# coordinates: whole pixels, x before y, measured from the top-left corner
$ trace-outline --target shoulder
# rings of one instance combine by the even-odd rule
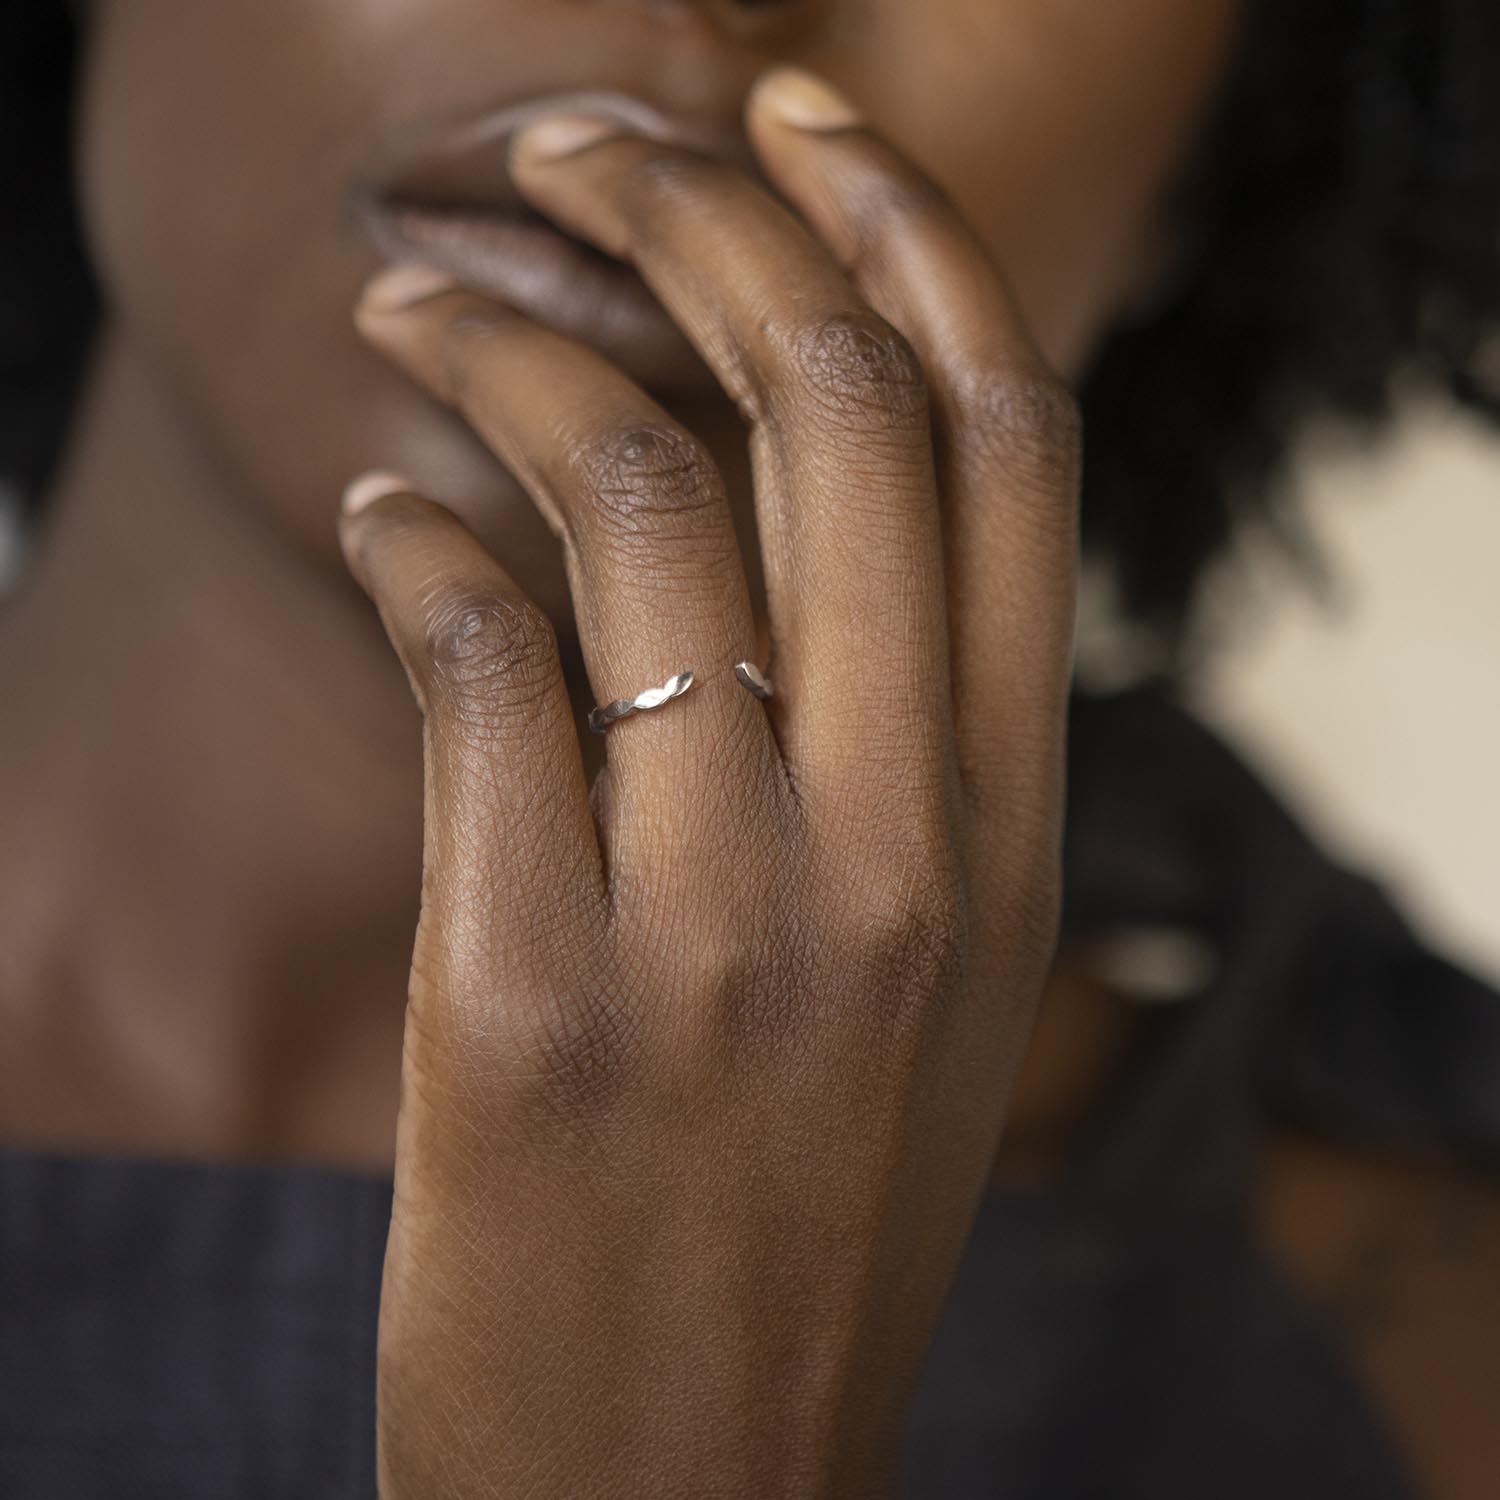
[[[1248,763],[1176,702],[1169,687],[1157,685],[1106,698],[1075,698],[1067,856],[1069,935],[1084,939],[1124,928],[1167,931],[1193,938],[1211,957],[1214,995],[1204,997],[1228,1046],[1240,1049],[1266,1114],[1307,1134],[1500,1164],[1500,994],[1431,950],[1376,881],[1331,859]]]
[[[1324,1312],[1408,1455],[1424,1493],[1441,1500],[1488,1500],[1500,1465],[1500,1424],[1495,1423],[1494,1394],[1500,1387],[1500,1179],[1429,1158],[1333,1146],[1286,1133],[1271,1140],[1263,1156],[1258,1207],[1262,1238],[1277,1264]]]

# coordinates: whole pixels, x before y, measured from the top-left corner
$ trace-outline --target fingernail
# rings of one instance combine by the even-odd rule
[[[510,148],[510,161],[520,165],[540,164],[573,154],[610,136],[622,133],[622,128],[618,123],[600,118],[580,115],[560,115],[543,119],[522,127],[513,135]]]
[[[840,129],[861,124],[863,117],[849,100],[819,77],[799,68],[779,67],[762,76],[755,88],[755,105],[768,111],[784,123],[800,128],[817,131]]]
[[[415,493],[410,482],[391,472],[372,472],[354,480],[345,490],[342,500],[342,512],[348,516],[357,515],[379,500],[398,493]]]
[[[418,264],[398,264],[384,270],[371,279],[365,288],[360,303],[361,309],[376,312],[398,312],[437,295],[458,289],[458,284],[449,276],[432,268]]]

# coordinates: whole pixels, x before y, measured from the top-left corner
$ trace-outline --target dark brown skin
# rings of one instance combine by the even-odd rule
[[[987,1175],[1051,952],[1072,572],[1077,436],[1062,384],[1172,262],[1158,201],[1224,68],[1237,6],[1196,0],[679,4],[453,0],[312,8],[295,0],[104,0],[98,11],[84,141],[86,203],[114,314],[43,548],[0,632],[0,788],[8,856],[0,867],[0,1129],[29,1146],[388,1166],[403,1066],[395,1216],[381,1331],[381,1432],[386,1495],[874,1495],[887,1485],[909,1385]],[[680,115],[744,124],[758,174],[619,135],[562,163],[514,167],[527,199],[573,233],[636,263],[703,360],[702,379],[650,392],[585,345],[461,290],[350,315],[379,259],[350,222],[351,194],[416,132],[513,97],[586,85],[629,89]],[[1110,999],[1062,972],[1012,1124],[1063,1134],[1128,1036]],[[1479,1425],[1441,1426],[1442,1383],[1386,1380],[1370,1365],[1442,1494],[1473,1495],[1492,1465]],[[870,124],[823,133],[781,125],[751,83],[777,60],[814,66],[857,101]],[[1326,1271],[1317,1213],[1283,1211],[1302,1159],[1290,1143],[1268,1189],[1267,1236],[1315,1285]],[[664,662],[704,674],[684,700],[579,744],[577,710],[661,680]],[[411,483],[343,521],[343,551],[384,618],[396,655],[340,563],[336,494],[367,468],[399,469]],[[1379,1220],[1381,1167],[1328,1174],[1316,1203]],[[1474,1308],[1433,1292],[1428,1349],[1452,1348]],[[770,646],[778,697],[762,706],[728,672]],[[1407,1257],[1405,1279],[1431,1288],[1459,1271]]]
[[[589,792],[551,626],[450,511],[397,492],[347,517],[344,547],[381,612],[427,716],[427,871],[408,1016],[395,1215],[382,1308],[381,1435],[386,1494],[425,1495],[472,1475],[472,1494],[879,1495],[891,1486],[907,1399],[984,1181],[1056,936],[1062,749],[1076,559],[1077,423],[1072,400],[1033,348],[981,245],[929,185],[834,102],[833,129],[795,127],[778,111],[807,98],[805,75],[770,74],[750,100],[749,130],[772,182],[814,233],[738,171],[639,136],[613,136],[554,159],[544,125],[521,137],[511,170],[529,199],[577,234],[639,267],[750,425],[777,697],[767,710],[726,669],[755,651],[755,622],[727,502],[710,454],[647,395],[590,351],[460,291],[391,310],[389,285],[371,289],[360,325],[440,400],[453,403],[531,489],[564,540],[585,663],[601,703],[671,662],[711,664],[695,699],[611,730],[608,769]]]

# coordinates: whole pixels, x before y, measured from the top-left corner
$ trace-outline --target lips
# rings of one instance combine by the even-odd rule
[[[537,97],[493,112],[419,146],[363,194],[361,218],[377,250],[388,260],[419,262],[444,272],[477,292],[502,300],[531,318],[591,346],[649,388],[666,391],[700,389],[713,381],[706,367],[635,270],[568,235],[526,205],[509,178],[507,159],[511,137],[525,124],[549,114],[582,113],[617,121],[623,128],[755,168],[743,139],[728,129],[673,119],[641,99],[611,91],[577,91]]]

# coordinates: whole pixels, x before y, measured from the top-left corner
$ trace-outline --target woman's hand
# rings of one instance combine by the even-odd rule
[[[365,333],[472,424],[532,493],[564,541],[589,679],[598,702],[630,697],[690,666],[698,680],[683,698],[615,724],[592,801],[550,624],[451,512],[404,492],[349,507],[345,551],[378,606],[425,712],[427,809],[423,910],[412,967],[394,1212],[382,1306],[379,1425],[385,1497],[872,1496],[891,1487],[908,1400],[988,1172],[1056,935],[1065,707],[1073,612],[1078,444],[1074,404],[1030,344],[990,259],[944,197],[889,146],[791,75],[771,74],[751,97],[748,126],[768,179],[810,226],[739,170],[619,131],[548,162],[528,135],[514,168],[531,203],[572,232],[635,264],[749,421],[773,646],[770,703],[738,684],[732,666],[756,653],[750,598],[720,477],[702,445],[602,357],[485,299],[453,290],[395,309],[377,296],[360,316]]]

